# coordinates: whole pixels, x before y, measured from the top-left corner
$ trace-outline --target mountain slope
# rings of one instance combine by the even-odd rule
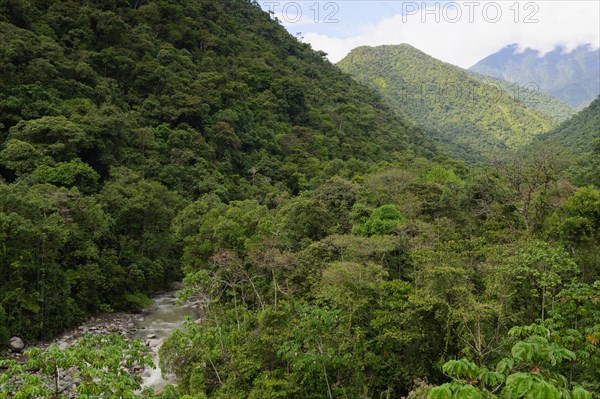
[[[600,49],[593,50],[590,46],[581,46],[567,53],[560,47],[543,55],[538,51],[531,49],[519,50],[518,45],[513,44],[483,59],[469,69],[472,71],[522,85],[533,82],[538,86],[541,91],[549,94],[579,109],[587,105],[600,94]]]
[[[565,122],[555,129],[541,136],[540,140],[558,141],[571,150],[578,160],[578,164],[573,173],[573,181],[577,184],[583,186],[593,184],[600,187],[600,97],[597,97],[590,105]]]
[[[0,137],[6,138],[19,122],[49,116],[63,116],[88,132],[94,123],[90,118],[109,104],[115,117],[123,119],[122,148],[136,152],[135,129],[155,128],[164,123],[165,133],[153,132],[154,139],[170,136],[171,130],[182,126],[207,145],[204,155],[194,154],[188,162],[197,163],[204,158],[210,173],[224,170],[249,178],[249,167],[259,166],[261,174],[276,180],[286,180],[281,167],[289,157],[295,158],[299,139],[307,154],[322,160],[347,158],[349,153],[362,160],[378,160],[407,147],[410,136],[418,135],[364,88],[352,82],[307,45],[299,43],[265,13],[245,0],[223,2],[205,1],[172,3],[159,1],[115,8],[66,1],[34,2],[19,6],[7,4],[1,14],[8,23],[2,23],[3,51],[7,56],[1,70],[3,82],[0,97]],[[144,160],[118,154],[107,154],[106,143],[88,133],[87,142],[76,151],[104,177],[108,171],[108,158],[116,157],[116,163],[139,167]],[[169,144],[160,143],[159,169],[169,164]],[[278,165],[261,165],[264,150],[270,153]],[[299,170],[310,177],[316,170]]]
[[[186,274],[184,296],[197,304],[200,320],[184,322],[160,348],[160,368],[178,384],[156,394],[140,387],[142,358],[153,351],[115,336],[97,336],[96,332],[130,327],[123,316],[111,317],[105,327],[79,340],[79,333],[61,337],[67,343],[29,351],[25,362],[0,355],[1,398],[92,397],[142,399],[335,399],[426,397],[431,386],[449,381],[444,371],[454,369],[460,375],[495,369],[497,359],[513,359],[510,345],[529,345],[549,330],[530,322],[546,315],[565,323],[553,323],[555,343],[541,347],[541,355],[566,354],[561,341],[583,346],[590,356],[555,366],[546,355],[505,369],[506,381],[544,362],[544,371],[516,384],[524,395],[515,395],[495,377],[467,387],[457,380],[450,389],[469,397],[545,396],[540,391],[590,398],[580,386],[598,388],[597,308],[600,242],[599,192],[587,188],[571,197],[573,189],[563,179],[561,154],[543,149],[500,159],[491,170],[472,170],[461,162],[428,154],[419,132],[395,114],[372,93],[323,59],[323,55],[298,42],[250,0],[107,0],[81,1],[0,1],[0,348],[13,334],[23,337],[29,349],[35,338],[53,336],[91,314],[148,306],[148,295]],[[563,385],[573,381],[573,393]]]
[[[440,61],[408,45],[397,46],[360,47],[350,52],[338,65],[342,71],[350,73],[359,81],[365,83],[382,95],[394,109],[404,114],[433,135],[448,152],[464,160],[479,161],[483,154],[498,148],[516,147],[529,143],[534,135],[547,131],[556,125],[553,119],[516,101],[503,90],[495,86],[482,83],[460,68]]]
[[[566,103],[541,91],[535,86],[524,86],[478,73],[469,71],[471,76],[483,83],[491,84],[499,87],[515,99],[520,101],[529,108],[536,109],[545,114],[552,117],[558,121],[563,122],[573,116],[577,111],[572,107]]]
[[[595,139],[600,138],[600,97],[597,97],[590,105],[565,122],[555,129],[543,135],[542,138],[552,139],[556,139],[566,146],[571,148],[579,154],[589,153],[591,149],[591,144]]]

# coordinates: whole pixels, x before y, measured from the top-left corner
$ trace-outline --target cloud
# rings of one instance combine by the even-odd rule
[[[422,8],[420,2],[404,2],[402,8],[405,13],[391,16],[364,28],[354,36],[340,38],[314,32],[304,33],[304,42],[310,43],[315,49],[325,51],[332,62],[338,62],[353,48],[363,45],[374,46],[378,45],[408,43],[437,58],[462,67],[467,68],[486,56],[497,51],[508,44],[517,43],[523,48],[533,48],[545,53],[559,45],[571,50],[579,45],[589,43],[595,48],[600,47],[600,1],[552,1],[518,2],[518,7],[514,6],[515,2],[495,1],[458,1]],[[350,7],[352,2],[345,2],[345,6]]]

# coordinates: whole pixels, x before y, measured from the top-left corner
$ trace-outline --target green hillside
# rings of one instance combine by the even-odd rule
[[[408,45],[404,44],[397,46],[360,47],[350,52],[338,65],[341,70],[348,73],[378,92],[395,109],[432,134],[443,148],[455,156],[468,161],[480,160],[483,154],[499,148],[515,148],[531,142],[532,138],[556,126],[554,119],[535,110],[530,109],[496,86],[482,83],[460,68],[437,60]]]
[[[540,137],[543,138],[551,138],[556,139],[566,146],[572,148],[577,154],[586,154],[590,152],[592,148],[591,144],[596,139],[600,137],[600,97],[597,97],[590,105],[556,128]]]
[[[577,112],[574,108],[564,102],[541,91],[537,85],[523,85],[499,79],[473,72],[468,71],[472,77],[484,83],[492,84],[505,90],[509,96],[520,101],[525,105],[530,108],[536,109],[548,116],[552,117],[559,122],[564,122]]]
[[[567,147],[576,155],[579,160],[578,165],[574,174],[578,183],[583,184],[592,183],[600,187],[600,97],[598,97],[587,107],[565,122],[555,129],[539,137],[540,140],[557,141]]]

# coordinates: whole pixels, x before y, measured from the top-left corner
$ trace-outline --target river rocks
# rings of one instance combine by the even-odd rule
[[[162,339],[148,339],[146,340],[146,344],[150,349],[160,348],[161,345],[162,347],[163,341]]]
[[[149,334],[145,337],[148,339],[153,339],[157,338],[157,335],[153,333]]]
[[[15,336],[10,339],[8,345],[11,351],[16,353],[20,353],[24,349],[25,345],[23,340],[20,338]]]
[[[145,367],[141,365],[137,364],[135,364],[131,367],[130,371],[136,374],[140,374],[144,371]]]
[[[37,347],[44,348],[50,345],[57,345],[62,351],[74,345],[86,334],[100,334],[104,335],[113,334],[119,334],[133,337],[138,330],[137,325],[143,318],[142,316],[129,313],[109,313],[91,318],[83,324],[74,329],[64,333],[52,340],[33,343],[33,346]],[[17,337],[13,337],[10,342],[8,348],[11,350],[7,353],[13,357],[18,356],[25,346],[21,339]]]
[[[137,331],[136,323],[141,319],[141,316],[128,313],[115,313],[111,314],[107,314],[91,319],[83,325],[78,328],[73,335],[77,337],[86,333],[103,334],[119,334],[131,336]]]

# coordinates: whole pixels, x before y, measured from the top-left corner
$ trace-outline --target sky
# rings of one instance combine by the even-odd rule
[[[258,0],[261,7],[277,18],[288,31],[304,42],[310,43],[314,49],[326,52],[330,61],[335,63],[343,58],[351,49],[363,45],[374,46],[378,45],[407,43],[443,61],[467,68],[489,55],[508,45],[516,43],[521,49],[530,48],[539,50],[542,55],[560,45],[568,51],[580,45],[589,44],[594,48],[600,47],[600,0],[566,0],[520,1],[513,0],[483,1],[468,0],[464,1],[346,0],[325,1],[307,0]]]

